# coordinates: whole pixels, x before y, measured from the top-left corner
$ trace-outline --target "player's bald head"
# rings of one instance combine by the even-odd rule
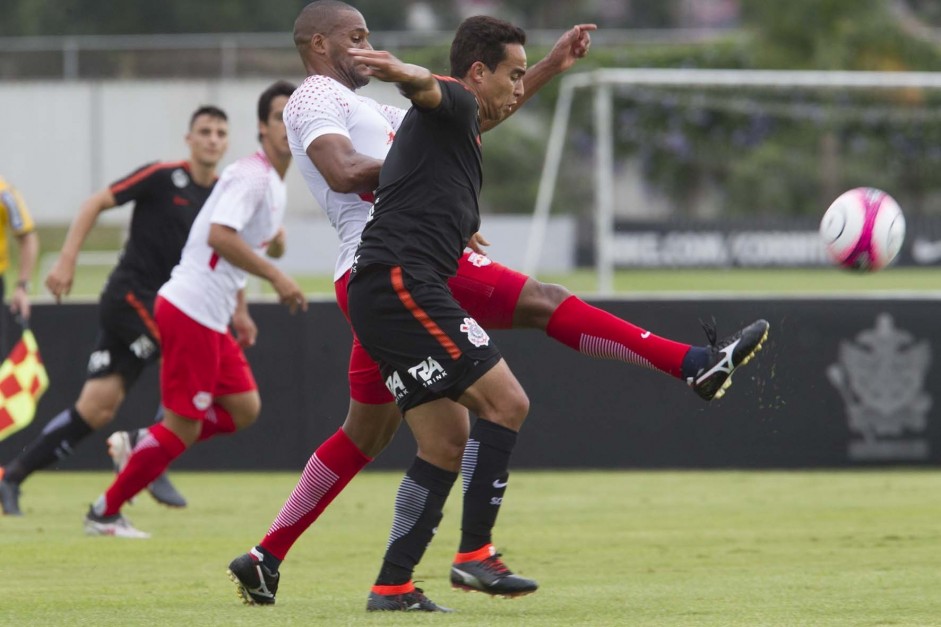
[[[293,35],[295,45],[299,47],[307,45],[316,33],[328,34],[336,27],[342,15],[347,12],[359,12],[356,8],[339,0],[316,0],[307,5],[302,9],[295,22]]]

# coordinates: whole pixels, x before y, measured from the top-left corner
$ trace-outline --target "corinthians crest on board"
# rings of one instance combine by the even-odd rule
[[[853,461],[919,460],[928,458],[930,451],[928,440],[923,437],[928,423],[928,413],[932,405],[932,398],[925,390],[925,378],[931,363],[931,344],[925,339],[917,340],[909,333],[896,327],[891,315],[883,313],[876,317],[874,328],[861,331],[853,341],[842,340],[838,350],[838,361],[827,368],[827,377],[843,398],[849,429],[857,436],[848,443],[848,456]]]

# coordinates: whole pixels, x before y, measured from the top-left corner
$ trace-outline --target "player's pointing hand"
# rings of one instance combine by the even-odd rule
[[[590,33],[598,28],[596,24],[578,24],[564,33],[557,41],[547,56],[558,66],[559,71],[566,71],[578,60],[587,56],[591,42]]]

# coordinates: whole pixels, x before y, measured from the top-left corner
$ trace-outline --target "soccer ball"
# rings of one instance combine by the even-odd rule
[[[839,196],[826,211],[820,223],[820,233],[828,255],[833,262],[847,270],[869,272],[880,270],[892,262],[900,251],[905,235],[905,219],[897,202],[885,192],[875,188],[859,187],[848,191]]]

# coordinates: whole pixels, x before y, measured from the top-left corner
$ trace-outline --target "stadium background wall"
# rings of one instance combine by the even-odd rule
[[[621,363],[583,357],[535,331],[492,333],[531,398],[532,408],[514,458],[515,468],[761,468],[862,467],[877,465],[937,465],[941,460],[941,421],[934,401],[941,392],[941,369],[932,363],[933,349],[941,343],[941,299],[777,299],[597,301],[600,306],[663,335],[687,342],[702,342],[698,319],[715,315],[721,336],[761,316],[771,321],[771,338],[755,363],[739,373],[727,399],[704,404],[681,383],[659,373]],[[315,446],[340,427],[347,408],[346,368],[350,341],[349,328],[333,302],[319,302],[303,315],[291,316],[275,303],[254,304],[251,309],[260,329],[260,342],[248,351],[261,391],[264,406],[258,423],[245,432],[204,443],[183,455],[175,466],[180,469],[300,470]],[[32,324],[53,383],[43,398],[34,424],[0,444],[0,461],[6,460],[37,434],[51,416],[78,398],[96,324],[97,308],[92,304],[36,305]],[[132,391],[112,428],[97,434],[59,467],[66,469],[108,469],[104,440],[111,431],[149,424],[158,403],[157,368],[151,368]],[[373,467],[403,469],[414,454],[414,443],[405,426]]]

